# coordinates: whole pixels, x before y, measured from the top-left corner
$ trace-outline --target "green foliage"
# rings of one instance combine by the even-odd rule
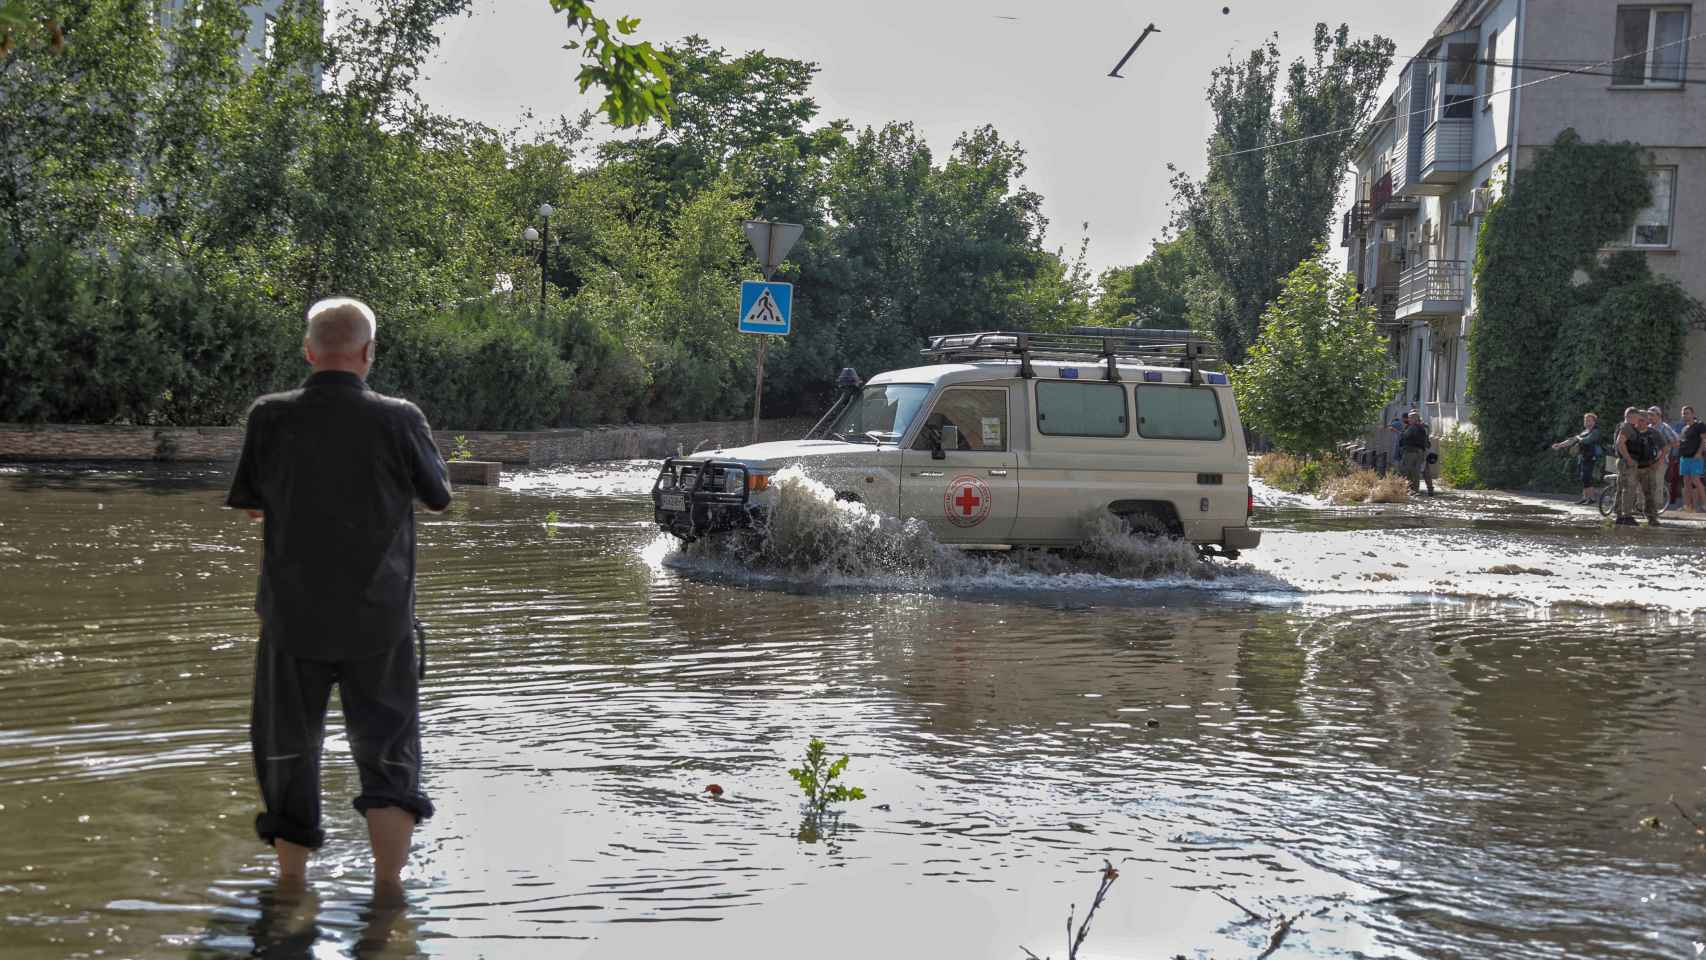
[[[466,436],[462,434],[455,434],[453,439],[452,451],[447,459],[451,461],[465,461],[473,459],[473,453],[467,442]]]
[[[1186,329],[1188,325],[1191,283],[1201,272],[1187,232],[1170,240],[1155,243],[1148,258],[1135,266],[1110,268],[1099,277],[1097,298],[1091,310],[1092,325],[1163,329]]]
[[[814,737],[809,743],[802,765],[787,772],[805,794],[812,818],[821,817],[831,804],[863,799],[865,795],[862,789],[835,782],[848,766],[849,758],[844,755],[833,761],[828,760],[826,743]]]
[[[1634,144],[1585,144],[1573,130],[1566,130],[1518,176],[1519,188],[1496,203],[1482,224],[1474,275],[1481,310],[1470,336],[1468,386],[1480,435],[1473,472],[1493,487],[1556,482],[1544,456],[1548,440],[1574,431],[1584,410],[1598,411],[1607,425],[1617,422],[1624,407],[1661,402],[1675,391],[1689,299],[1673,282],[1653,276],[1642,253],[1630,250],[1603,256],[1605,246],[1630,232],[1637,211],[1651,200],[1646,151]]]
[[[600,107],[612,124],[619,126],[638,126],[654,118],[669,125],[671,83],[668,71],[671,61],[667,55],[654,49],[649,42],[631,43],[621,38],[634,33],[640,22],[638,18],[622,17],[614,25],[594,15],[588,0],[550,0],[552,9],[567,16],[568,27],[577,31],[581,39],[566,44],[566,49],[582,49],[587,60],[576,75],[580,93],[595,85],[607,91]]]
[[[1264,314],[1262,332],[1245,362],[1232,370],[1231,379],[1245,425],[1271,439],[1279,450],[1297,454],[1315,454],[1331,451],[1337,443],[1358,436],[1402,386],[1391,377],[1385,342],[1375,331],[1373,308],[1361,301],[1352,278],[1328,263],[1321,251],[1296,266],[1287,279],[1279,295]]]
[[[1457,489],[1479,489],[1485,486],[1476,470],[1475,463],[1480,451],[1480,437],[1476,431],[1455,427],[1438,441],[1440,475],[1446,484]]]
[[[1349,476],[1353,470],[1348,463],[1335,457],[1301,456],[1283,452],[1272,452],[1258,457],[1254,466],[1255,475],[1271,486],[1291,493],[1316,494],[1334,481]]]
[[[1213,71],[1207,98],[1216,120],[1207,145],[1208,171],[1200,182],[1173,168],[1176,227],[1189,230],[1200,256],[1201,276],[1192,288],[1192,324],[1217,336],[1230,360],[1238,363],[1259,333],[1263,310],[1277,296],[1284,277],[1325,238],[1345,166],[1393,57],[1394,43],[1383,37],[1352,41],[1345,25],[1332,32],[1321,22],[1315,26],[1311,60],[1297,59],[1283,70],[1276,35],[1241,61],[1231,61]]]
[[[373,386],[414,399],[437,426],[475,431],[648,419],[744,418],[750,409],[755,341],[734,331],[738,282],[757,276],[738,221],[756,214],[808,226],[780,278],[796,281],[795,335],[768,345],[765,410],[779,415],[818,410],[840,366],[871,372],[914,364],[925,335],[979,327],[1054,328],[1087,321],[1090,286],[1083,258],[1042,249],[1041,197],[1023,186],[1024,151],[987,126],[964,134],[942,160],[904,123],[854,133],[844,120],[821,121],[810,89],[817,65],[759,51],[733,55],[695,36],[658,52],[630,41],[634,21],[598,24],[587,2],[556,1],[588,51],[591,82],[609,85],[608,116],[641,126],[593,148],[589,115],[508,134],[432,113],[414,92],[445,20],[469,9],[468,0],[382,0],[328,25],[316,0],[285,0],[273,29],[273,56],[245,72],[248,11],[235,0],[201,0],[197,15],[149,20],[147,5],[120,0],[80,0],[72,42],[62,56],[23,38],[0,62],[0,196],[0,241],[8,267],[0,280],[0,407],[10,419],[214,423],[236,420],[254,395],[299,382],[302,311],[322,295],[351,294],[372,303],[381,320]],[[554,205],[548,251],[520,239],[542,202]],[[41,104],[113,103],[113,109],[39,109]],[[51,6],[46,0],[21,0],[31,19]]]

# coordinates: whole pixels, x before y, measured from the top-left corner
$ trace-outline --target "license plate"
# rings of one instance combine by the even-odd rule
[[[680,493],[660,493],[659,508],[665,511],[684,512],[687,507],[685,495]]]

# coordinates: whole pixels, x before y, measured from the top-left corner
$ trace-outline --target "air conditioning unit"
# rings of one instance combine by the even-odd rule
[[[1450,215],[1450,222],[1454,225],[1468,225],[1471,215],[1471,202],[1460,200],[1455,200],[1451,202]]]
[[[1485,215],[1489,210],[1493,200],[1491,187],[1481,187],[1473,190],[1471,194],[1469,216],[1476,216]]]

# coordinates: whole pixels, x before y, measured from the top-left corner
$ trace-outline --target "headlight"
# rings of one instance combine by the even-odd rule
[[[667,471],[662,473],[659,479],[659,485],[660,489],[674,489],[676,486],[676,479],[673,471]]]
[[[743,490],[747,475],[744,471],[728,469],[724,471],[723,488],[726,493],[739,493]]]

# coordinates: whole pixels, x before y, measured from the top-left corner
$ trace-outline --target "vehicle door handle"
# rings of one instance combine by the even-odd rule
[[[941,471],[915,471],[912,475],[915,477],[927,478],[936,477],[943,477],[945,474]]]
[[[997,468],[988,470],[990,476],[1003,477],[1008,475],[1008,469],[999,469]]]

